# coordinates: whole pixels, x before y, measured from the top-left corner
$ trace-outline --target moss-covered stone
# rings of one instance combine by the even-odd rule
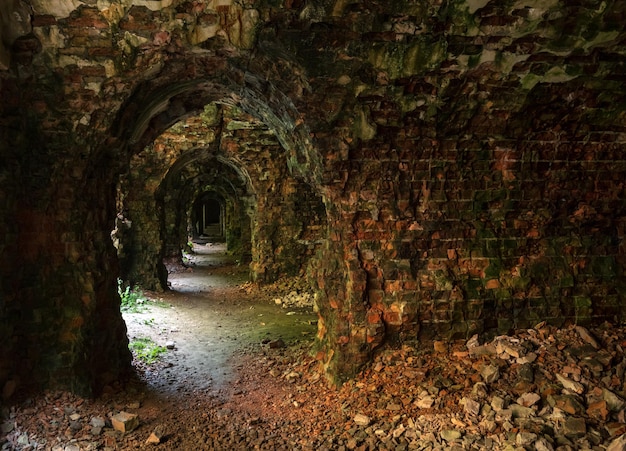
[[[573,298],[575,314],[575,318],[576,324],[580,324],[582,325],[590,323],[592,319],[592,315],[593,311],[591,298],[587,296],[574,296]]]
[[[374,67],[387,73],[390,79],[395,79],[415,75],[422,74],[427,71],[435,69],[445,58],[447,54],[447,46],[446,42],[442,40],[430,41],[421,38],[407,46],[390,43],[377,43],[371,47],[369,51],[368,60]]]

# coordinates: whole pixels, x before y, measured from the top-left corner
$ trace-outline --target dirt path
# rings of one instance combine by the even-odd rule
[[[290,365],[306,354],[315,334],[317,316],[312,309],[312,298],[297,287],[298,280],[286,281],[261,289],[247,281],[248,270],[228,257],[222,245],[195,245],[195,254],[188,256],[187,268],[180,267],[168,274],[171,290],[161,293],[145,292],[139,307],[123,313],[130,342],[144,338],[169,349],[152,365],[135,358],[136,378],[122,385],[106,388],[102,397],[92,400],[84,399],[67,392],[47,392],[9,407],[0,408],[0,450],[33,450],[74,451],[143,449],[157,446],[161,450],[248,450],[267,441],[264,434],[249,430],[253,426],[265,429],[265,418],[284,414],[291,403],[293,385],[281,376],[290,374]],[[139,427],[126,433],[114,430],[112,421],[121,411],[139,416]],[[288,442],[275,436],[267,449],[278,449]],[[145,442],[153,432],[159,436],[158,445]],[[274,427],[279,429],[285,424],[279,421]]]
[[[127,325],[129,339],[149,338],[162,347],[174,347],[162,356],[160,365],[146,370],[146,381],[151,388],[162,393],[174,395],[181,392],[189,393],[203,391],[215,395],[221,392],[234,377],[233,365],[237,365],[233,357],[235,351],[281,339],[286,343],[307,339],[311,340],[316,329],[316,317],[311,306],[285,308],[278,304],[267,294],[250,288],[247,283],[247,268],[238,265],[226,254],[222,244],[195,245],[195,254],[188,256],[190,268],[170,274],[169,281],[172,290],[164,293],[145,293],[151,301],[145,303],[139,312],[128,312],[123,315]]]

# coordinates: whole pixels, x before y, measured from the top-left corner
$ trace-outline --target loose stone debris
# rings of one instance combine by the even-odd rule
[[[274,301],[277,305],[281,305],[283,308],[298,307],[309,307],[313,305],[313,301],[314,297],[311,293],[303,292],[305,293],[300,293],[296,291],[292,291],[284,297],[279,297],[274,299]]]
[[[449,343],[445,346],[415,342],[380,351],[370,366],[338,389],[330,385],[319,370],[308,344],[294,343],[276,349],[262,344],[239,351],[232,362],[237,369],[237,378],[230,388],[217,393],[181,394],[179,398],[160,399],[158,394],[143,392],[141,386],[112,389],[96,400],[86,400],[67,393],[51,392],[2,410],[0,450],[54,450],[139,449],[150,446],[156,449],[313,450],[529,450],[548,451],[591,450],[626,451],[626,396],[625,369],[626,328],[606,324],[592,330],[579,326],[558,328],[544,324],[484,342],[478,335],[466,341]],[[114,424],[125,416],[123,431]],[[131,427],[129,417],[141,421]]]
[[[273,294],[273,302],[277,305],[279,305],[286,309],[289,308],[309,308],[314,307],[314,295],[309,291],[310,287],[306,287],[305,278],[284,278],[272,284],[260,287],[261,292]],[[259,289],[250,283],[244,285],[243,289],[247,291]]]
[[[146,444],[150,444],[155,445],[161,443],[161,442],[164,438],[164,436],[163,431],[161,427],[157,427],[150,435],[146,441]]]
[[[114,429],[123,433],[129,432],[135,429],[139,426],[139,420],[138,415],[126,412],[120,412],[119,414],[115,415],[111,418],[111,422]]]

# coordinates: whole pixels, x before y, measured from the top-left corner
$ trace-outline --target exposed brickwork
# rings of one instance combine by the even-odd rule
[[[165,283],[161,258],[178,253],[187,232],[186,213],[175,204],[189,205],[209,184],[232,201],[231,237],[239,237],[258,281],[306,271],[317,291],[319,359],[339,380],[353,374],[381,344],[415,336],[462,337],[478,332],[502,333],[544,320],[561,324],[624,320],[625,314],[626,151],[625,27],[626,7],[621,3],[563,2],[501,4],[496,2],[326,2],[325,7],[307,2],[146,2],[130,7],[116,1],[69,10],[68,3],[33,1],[32,31],[14,29],[0,49],[0,89],[0,155],[8,164],[0,168],[1,245],[0,318],[0,384],[19,377],[43,384],[69,385],[86,391],[104,383],[95,356],[106,355],[111,378],[128,366],[123,327],[114,290],[120,272],[109,236],[118,208],[127,208],[134,230],[121,263],[121,273],[151,287]],[[219,105],[226,116],[210,126],[200,120],[206,105]],[[209,165],[222,170],[222,178],[211,175]],[[26,342],[26,358],[13,359]]]

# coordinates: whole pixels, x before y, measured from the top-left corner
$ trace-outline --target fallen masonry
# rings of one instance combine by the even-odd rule
[[[239,372],[231,388],[213,396],[200,393],[167,402],[157,410],[152,395],[134,387],[90,401],[65,393],[49,392],[3,411],[1,449],[65,449],[72,444],[81,449],[134,449],[144,446],[155,430],[159,430],[159,449],[187,449],[195,443],[198,449],[370,450],[379,449],[407,450],[480,449],[505,450],[626,450],[626,397],[625,368],[626,328],[606,324],[591,330],[580,327],[556,328],[545,324],[485,341],[476,336],[466,341],[447,343],[405,343],[399,348],[382,350],[367,369],[338,389],[327,384],[306,344],[275,348],[259,345],[235,355]],[[124,434],[113,429],[113,421],[123,410],[138,416],[140,426]]]
[[[335,449],[413,449],[505,449],[565,450],[570,449],[619,449],[626,433],[625,384],[624,380],[626,335],[624,329],[606,324],[592,332],[580,326],[560,329],[539,323],[535,328],[519,331],[513,336],[500,336],[481,344],[478,336],[464,342],[451,343],[444,349],[436,342],[426,348],[424,343],[405,345],[399,349],[382,351],[370,367],[335,393],[320,388],[320,375],[303,369],[312,362],[295,363],[283,372],[283,378],[294,371],[303,374],[302,380],[294,382],[298,392],[292,400],[300,406],[300,416],[307,417],[320,408],[317,404],[307,399],[315,391],[315,400],[332,399],[337,410],[338,427],[328,429],[329,437],[315,445]]]

